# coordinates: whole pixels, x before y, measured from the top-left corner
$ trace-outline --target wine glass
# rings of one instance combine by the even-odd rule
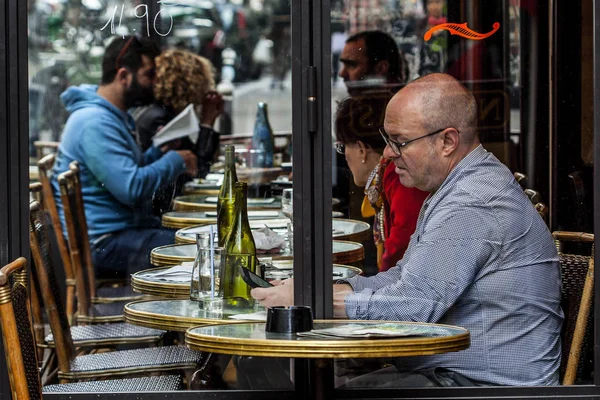
[[[282,191],[281,205],[282,203],[282,212],[290,221],[287,226],[287,233],[288,247],[291,253],[293,250],[293,189],[287,188]]]

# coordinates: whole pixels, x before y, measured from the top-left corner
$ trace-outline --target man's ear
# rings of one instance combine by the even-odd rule
[[[444,142],[443,147],[444,145],[443,151],[444,155],[449,155],[453,153],[458,147],[460,143],[460,138],[459,134],[457,130],[453,128],[448,128],[444,133],[444,139],[443,137]]]
[[[381,75],[386,76],[389,70],[389,62],[386,60],[382,60],[378,62],[377,63],[374,69],[377,75]]]
[[[122,84],[127,85],[129,81],[131,74],[127,68],[122,67],[118,69],[118,70],[115,77],[115,80]]]

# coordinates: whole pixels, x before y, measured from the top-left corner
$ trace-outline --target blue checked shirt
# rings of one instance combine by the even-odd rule
[[[409,357],[395,360],[399,369],[408,371],[440,366],[458,372],[479,383],[497,385],[557,385],[561,353],[560,336],[563,314],[560,306],[561,284],[558,257],[550,232],[508,169],[480,145],[470,153],[454,168],[438,190],[427,198],[422,207],[416,228],[404,257],[391,269],[368,278],[359,276],[348,280],[355,292],[345,298],[346,311],[350,319],[417,321],[455,325],[469,329],[471,337],[471,348],[459,352],[423,357]]]

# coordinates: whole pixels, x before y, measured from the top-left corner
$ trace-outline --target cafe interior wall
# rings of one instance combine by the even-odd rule
[[[4,265],[18,256],[29,255],[27,224],[28,200],[28,152],[27,53],[26,2],[19,0],[3,0],[1,4],[0,55],[0,264]],[[329,135],[322,134],[330,129],[330,108],[322,105],[313,110],[307,95],[314,94],[326,104],[329,95],[328,80],[322,78],[329,75],[329,1],[292,1],[293,52],[300,55],[293,60],[294,112],[295,140],[302,145],[294,147],[294,175],[302,192],[301,211],[315,223],[319,216],[317,210],[330,209],[326,195],[317,191],[331,184],[314,172],[325,168],[331,160],[326,149],[329,145]],[[533,118],[540,129],[549,131],[553,155],[552,167],[554,171],[561,168],[557,153],[569,139],[557,140],[559,127],[573,117],[572,105],[558,100],[567,90],[560,74],[574,61],[570,56],[581,54],[569,47],[569,41],[561,41],[561,33],[566,35],[568,28],[579,24],[584,15],[595,27],[600,19],[600,3],[596,1],[582,13],[575,12],[557,1],[541,2],[529,1],[539,7],[550,6],[552,18],[548,24],[562,30],[553,32],[554,56],[538,61],[537,65],[541,70],[550,63],[553,80],[552,123],[549,130],[542,118]],[[595,377],[595,385],[585,386],[530,388],[465,388],[338,391],[332,395],[336,398],[442,398],[448,399],[507,398],[515,399],[534,398],[542,399],[594,398],[600,395],[600,378]],[[318,266],[322,266],[330,255],[325,249],[331,239],[319,240],[318,225],[309,223],[299,227],[297,239],[303,246],[304,265],[313,265],[297,272],[301,278],[296,287],[303,290],[301,297],[304,303],[316,306],[317,315],[327,315],[331,311],[323,300],[331,297],[331,288],[326,285],[318,285]],[[593,122],[587,121],[583,109],[574,111],[582,121],[574,130],[587,123],[596,144],[600,139],[600,70],[600,30],[594,29],[592,37],[583,40],[593,44],[593,68],[590,75],[589,61],[575,62],[582,71],[576,75],[580,85],[588,84],[593,92],[577,93],[593,103]],[[235,391],[215,392],[177,392],[177,398],[261,399],[308,398],[310,381],[296,380],[297,392],[239,392]],[[173,398],[168,394],[69,395],[72,399],[85,398],[146,399]],[[593,146],[593,194],[596,199],[600,191],[600,146]],[[10,393],[3,350],[0,355],[0,399],[10,399]],[[298,362],[297,378],[309,379],[311,371],[311,364]],[[600,204],[593,204],[593,231],[600,226]],[[545,82],[539,82],[534,88],[543,100]],[[529,21],[531,29],[544,25],[543,21]],[[316,122],[308,123],[308,114],[316,111]],[[595,296],[595,310],[600,310],[600,296]],[[600,360],[600,349],[596,345],[595,364]],[[584,76],[591,76],[593,83],[583,81]],[[48,395],[44,398],[60,398],[60,395]],[[584,146],[579,146],[577,151],[584,152]],[[542,44],[546,38],[536,37]],[[568,4],[582,5],[581,1]],[[574,157],[569,149],[569,160]]]

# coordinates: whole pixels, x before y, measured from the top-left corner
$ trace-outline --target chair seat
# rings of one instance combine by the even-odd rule
[[[87,392],[91,393],[96,392],[102,393],[111,392],[149,392],[176,391],[182,389],[182,378],[177,375],[165,375],[161,376],[153,376],[137,378],[97,381],[79,382],[63,384],[49,385],[42,388],[43,393],[74,393]]]
[[[109,302],[130,301],[138,300],[144,297],[144,295],[137,293],[133,291],[130,285],[123,286],[110,286],[100,287],[96,289],[96,297],[91,299],[93,303],[105,303]]]
[[[166,332],[162,330],[154,329],[133,325],[126,323],[117,323],[113,324],[90,325],[76,326],[70,328],[72,338],[75,346],[79,347],[86,346],[113,345],[139,343],[148,343],[159,342],[163,337]],[[54,339],[52,333],[46,336],[45,341],[49,346],[54,346]]]
[[[67,379],[79,379],[123,375],[129,375],[133,373],[142,373],[146,374],[150,372],[194,368],[202,357],[202,353],[183,346],[164,346],[92,354],[79,356],[72,360],[70,364],[70,372],[59,371],[57,377]]]

